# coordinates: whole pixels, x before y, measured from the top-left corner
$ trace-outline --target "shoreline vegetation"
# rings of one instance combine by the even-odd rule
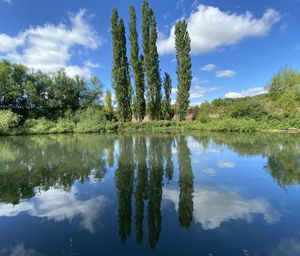
[[[192,130],[234,132],[254,132],[265,131],[274,132],[279,131],[300,132],[300,72],[287,66],[283,68],[274,76],[266,87],[266,93],[252,97],[216,99],[210,102],[205,101],[200,106],[190,107],[190,92],[192,80],[192,70],[190,38],[188,33],[187,22],[183,19],[177,22],[175,28],[175,43],[177,67],[177,87],[173,89],[171,77],[167,72],[161,77],[161,72],[157,47],[157,29],[155,15],[147,0],[143,0],[142,9],[142,42],[140,48],[137,24],[137,16],[134,6],[129,6],[129,33],[126,34],[126,28],[124,20],[120,17],[117,9],[112,10],[111,26],[113,54],[112,59],[112,84],[113,92],[109,91],[103,92],[103,85],[100,79],[92,76],[89,81],[80,76],[69,77],[63,69],[55,73],[45,73],[31,69],[20,64],[15,64],[5,60],[0,61],[0,135],[50,134],[63,133],[84,133],[126,131],[188,131]],[[171,98],[172,90],[176,91],[176,99],[175,104]],[[128,45],[130,45],[130,53],[126,54]],[[125,42],[129,39],[129,44]]]

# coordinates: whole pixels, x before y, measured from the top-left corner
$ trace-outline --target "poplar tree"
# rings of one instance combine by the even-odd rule
[[[172,85],[172,81],[170,75],[167,73],[165,73],[163,84],[164,92],[165,95],[163,103],[163,118],[167,120],[170,120],[172,117],[171,100]]]
[[[149,49],[149,59],[148,66],[149,70],[148,85],[148,102],[150,113],[151,119],[161,119],[161,82],[158,57],[159,57],[157,49],[157,35],[156,20],[152,9],[151,11],[150,9],[149,14],[151,22],[150,32]]]
[[[130,16],[130,21],[129,25],[130,29],[130,37],[129,35],[131,48],[130,57],[130,62],[132,69],[134,78],[135,86],[134,112],[137,119],[137,120],[141,121],[144,119],[145,113],[145,105],[144,90],[145,92],[144,85],[144,77],[142,65],[143,57],[139,58],[139,54],[138,35],[136,25],[136,12],[134,7],[130,6],[129,10]]]
[[[189,101],[192,77],[191,66],[192,68],[190,53],[191,49],[190,42],[190,38],[187,29],[187,23],[184,19],[176,23],[175,30],[175,45],[176,51],[177,65],[178,89],[176,102],[177,108],[177,112],[180,121],[185,120],[189,106],[190,100]]]
[[[130,76],[129,67],[126,50],[126,43],[125,28],[123,20],[119,18],[117,10],[113,8],[111,23],[112,40],[113,50],[113,62],[112,77],[113,87],[115,90],[116,99],[118,106],[118,116],[120,121],[131,121],[132,117],[131,106],[131,100],[132,90],[130,82]]]

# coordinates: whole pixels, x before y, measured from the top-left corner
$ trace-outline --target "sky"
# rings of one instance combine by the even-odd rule
[[[157,44],[160,57],[161,77],[166,71],[172,76],[172,97],[175,101],[177,84],[176,69],[176,55],[174,47],[174,26],[177,20],[186,18],[188,23],[188,29],[191,39],[191,50],[193,79],[191,89],[191,105],[199,105],[206,100],[210,101],[216,98],[236,98],[266,93],[266,88],[272,77],[278,70],[286,65],[296,69],[300,69],[300,0],[256,0],[248,1],[226,0],[149,0],[149,4],[154,10],[156,16],[159,36]],[[88,0],[0,0],[0,59],[7,59],[15,63],[21,63],[33,69],[39,69],[46,72],[54,72],[64,67],[68,75],[73,76],[77,74],[83,76],[87,79],[94,75],[98,76],[104,84],[104,90],[111,89],[111,76],[112,54],[110,27],[111,10],[117,8],[126,25],[127,33],[129,20],[128,9],[131,4],[136,8],[137,14],[140,49],[142,44],[141,35],[141,12],[142,0],[112,0],[106,1]],[[130,48],[128,44],[128,57]]]

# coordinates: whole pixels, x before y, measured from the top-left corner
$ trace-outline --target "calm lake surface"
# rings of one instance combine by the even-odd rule
[[[23,256],[48,255],[207,255],[213,256],[226,255],[293,255],[300,255],[300,134],[228,134],[195,132],[190,134],[114,135],[73,135],[6,137],[0,138],[0,255]]]

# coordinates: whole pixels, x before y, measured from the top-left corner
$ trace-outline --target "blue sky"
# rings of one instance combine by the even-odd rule
[[[171,74],[174,89],[176,85],[176,65],[172,29],[176,21],[183,17],[187,18],[192,43],[193,81],[191,91],[191,103],[195,105],[205,101],[220,97],[239,97],[264,93],[264,88],[276,72],[285,64],[300,70],[300,27],[299,23],[300,11],[300,0],[257,0],[253,1],[215,0],[206,1],[182,0],[149,0],[150,5],[154,9],[157,19],[159,34],[158,47],[160,54],[161,73],[167,72]],[[22,63],[32,68],[50,72],[64,67],[69,75],[79,74],[88,77],[95,74],[102,80],[106,88],[111,89],[111,64],[112,60],[111,37],[109,30],[111,11],[114,6],[118,9],[121,16],[128,25],[128,8],[131,3],[136,7],[138,20],[139,34],[141,40],[141,10],[142,0],[114,0],[106,1],[88,0],[0,0],[0,58],[6,58],[14,62]]]

